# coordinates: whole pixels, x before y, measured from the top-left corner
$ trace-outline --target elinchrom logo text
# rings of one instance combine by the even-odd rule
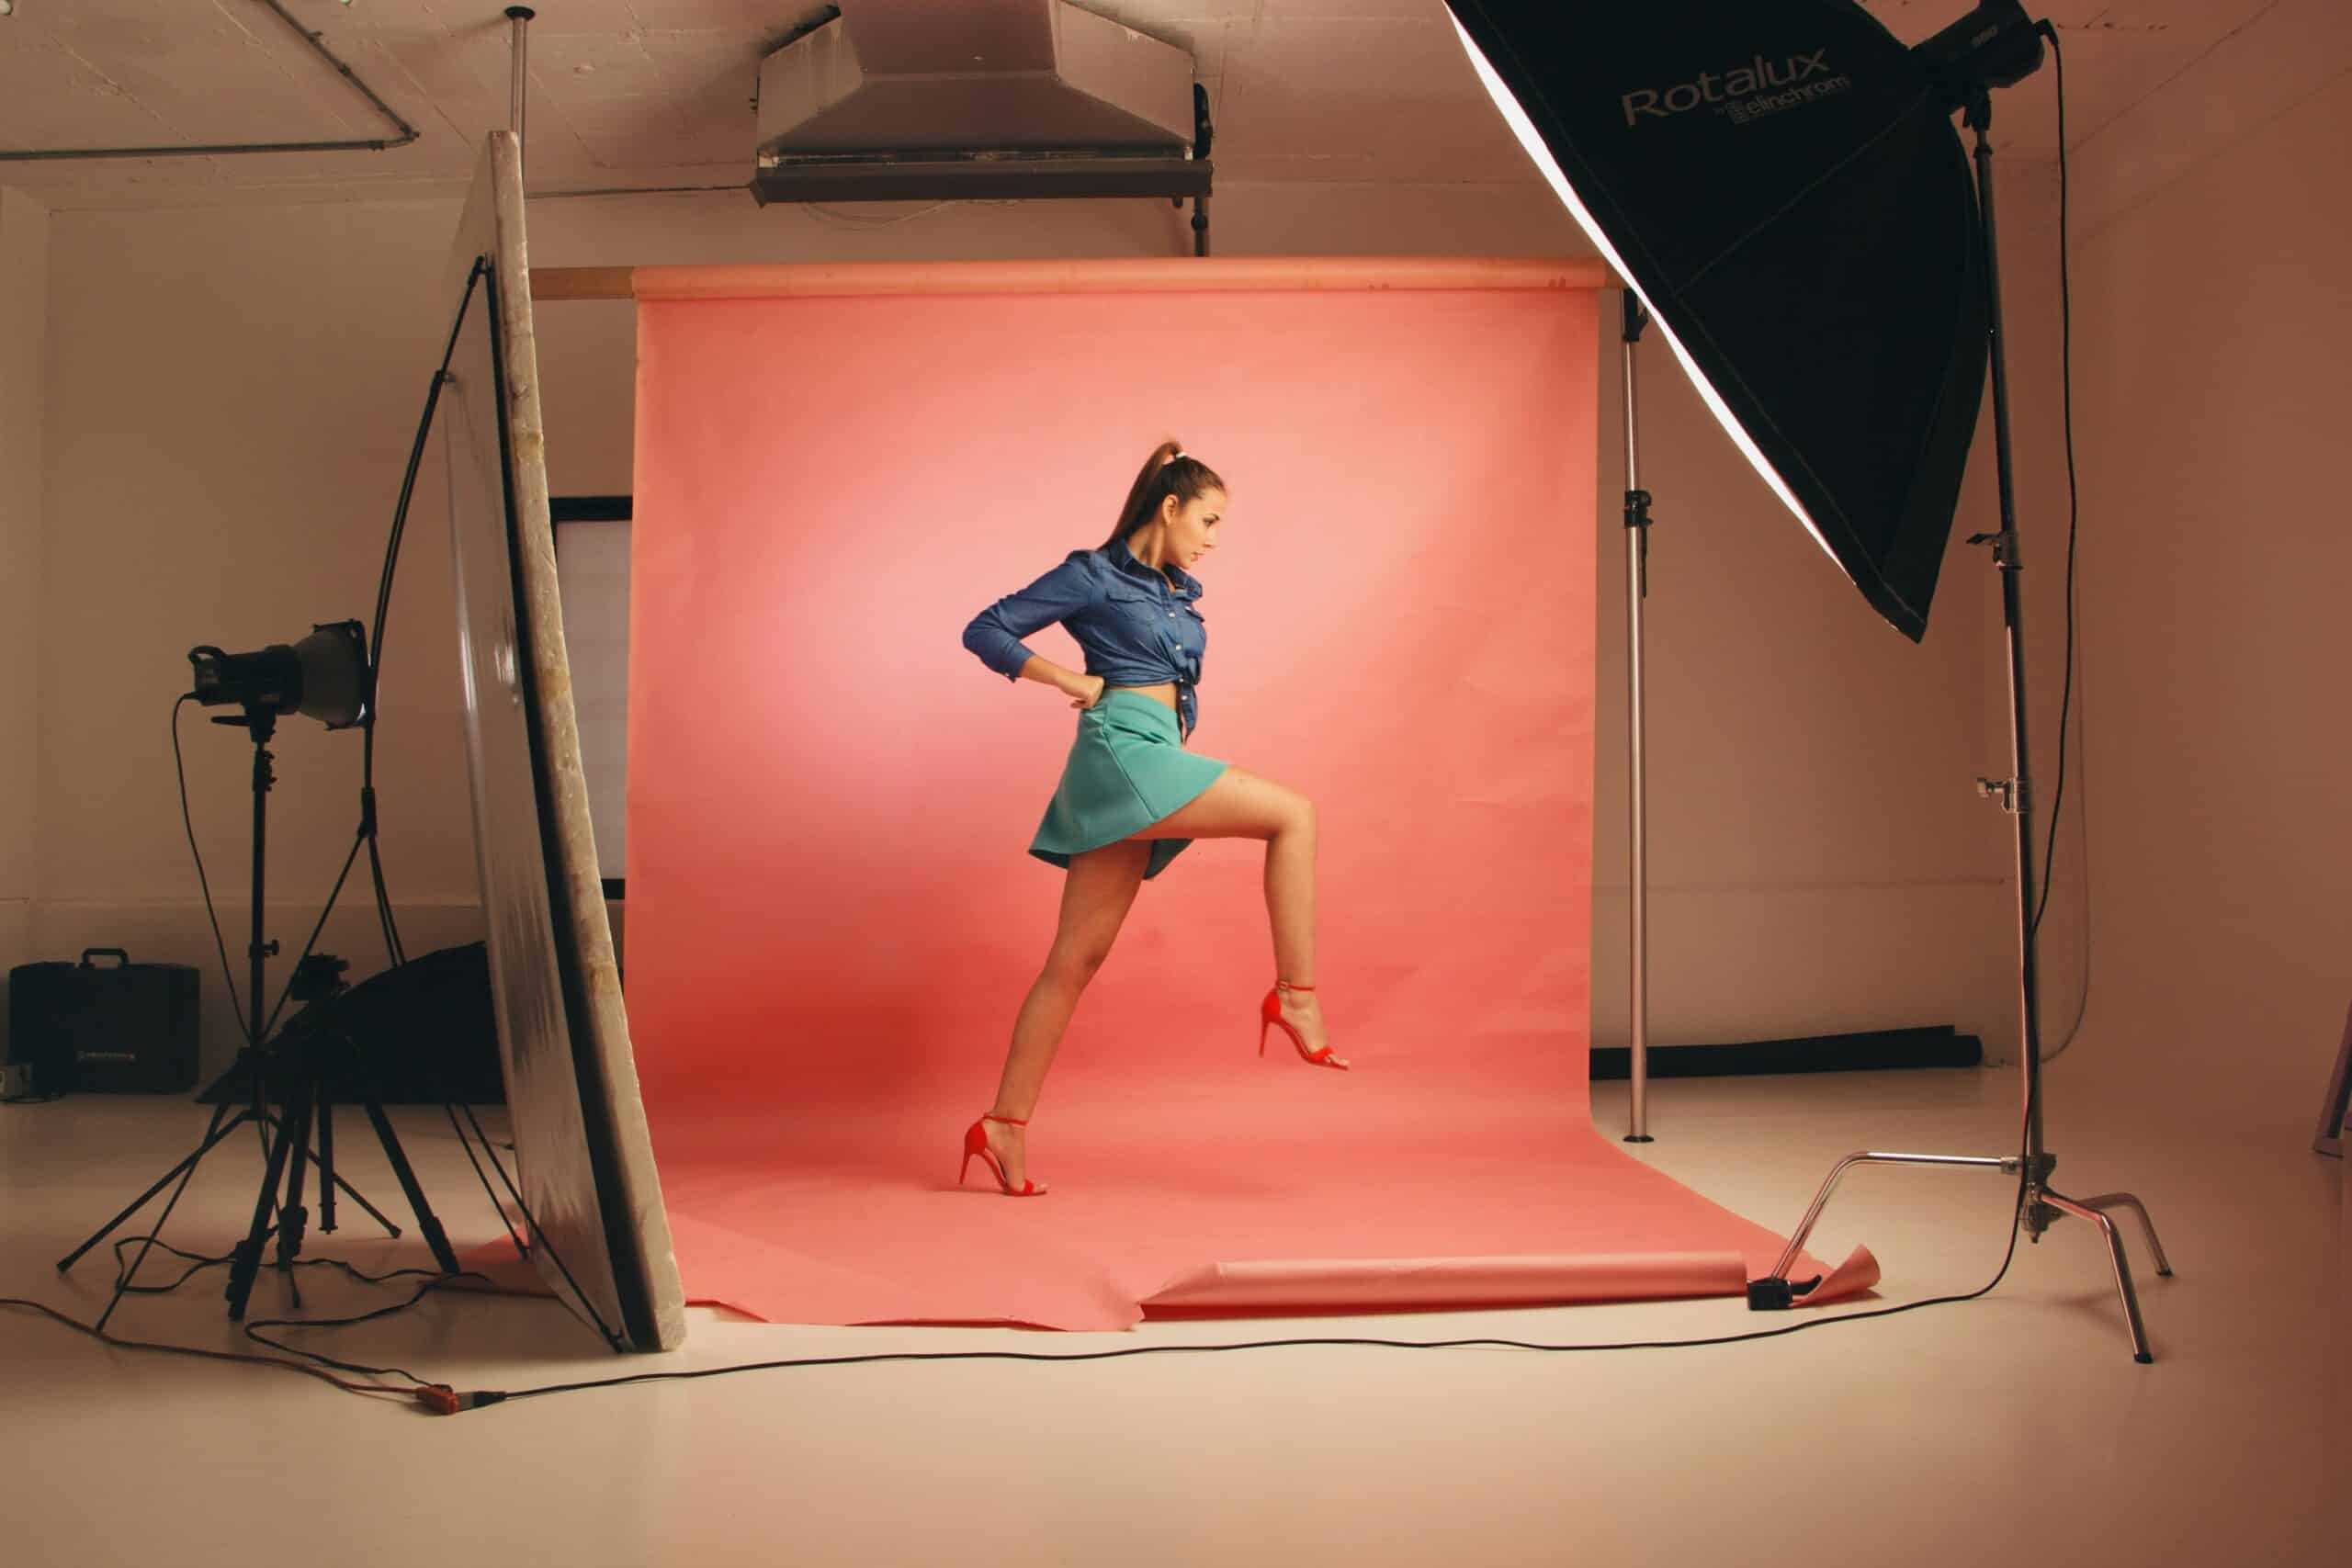
[[[1658,89],[1644,88],[1621,96],[1621,105],[1627,127],[1636,127],[1642,116],[1666,119],[1708,104],[1741,121],[1766,106],[1788,107],[1774,100],[1805,101],[1824,92],[1838,91],[1851,84],[1845,77],[1833,75],[1824,50],[1796,53],[1777,63],[1754,55],[1750,62],[1723,73],[1701,73],[1694,80]]]

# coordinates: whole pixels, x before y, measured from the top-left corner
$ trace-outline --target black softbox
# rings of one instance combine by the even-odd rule
[[[1916,641],[1923,636],[1984,388],[1987,324],[1980,219],[1948,88],[1923,61],[1849,0],[1651,0],[1600,8],[1541,0],[1448,0],[1481,74],[1547,179],[1648,307],[1711,407],[1776,491],[1884,617]]]
[[[272,1038],[271,1050],[281,1057],[305,1057],[317,1066],[322,1091],[339,1104],[494,1104],[505,1100],[485,944],[479,942],[432,952],[378,974],[334,996],[311,1002],[290,1016]],[[199,1094],[199,1102],[239,1104],[252,1098],[246,1057],[242,1058]],[[280,1100],[286,1085],[273,1074],[270,1099]]]

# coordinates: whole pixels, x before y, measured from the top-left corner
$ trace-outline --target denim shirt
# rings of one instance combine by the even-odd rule
[[[973,618],[963,633],[963,645],[995,671],[1015,680],[1033,653],[1019,640],[1050,624],[1060,621],[1085,652],[1085,673],[1102,678],[1107,685],[1129,686],[1176,682],[1181,734],[1189,735],[1197,718],[1196,689],[1205,646],[1205,626],[1194,604],[1204,592],[1199,581],[1178,567],[1171,577],[1137,560],[1122,539],[1100,550],[1078,550],[1028,586],[998,600]]]

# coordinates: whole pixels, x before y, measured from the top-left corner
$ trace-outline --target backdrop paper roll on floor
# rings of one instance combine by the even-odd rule
[[[1018,1322],[1088,1329],[1130,1324],[1159,1295],[1188,1310],[1337,1303],[1447,1305],[1457,1290],[1542,1301],[1736,1291],[1726,1254],[1760,1273],[1780,1242],[1629,1157],[1592,1129],[1586,1104],[1592,771],[1596,298],[1590,288],[1389,287],[1359,258],[1317,286],[640,300],[628,843],[630,1017],[688,1294],[776,1320]],[[1258,842],[1201,841],[1140,894],[1109,961],[1082,1000],[1029,1135],[1046,1199],[1017,1202],[949,1180],[962,1129],[991,1099],[1012,1021],[1052,938],[1062,875],[1024,854],[1076,717],[1051,689],[991,674],[959,645],[968,617],[1079,547],[1102,544],[1139,462],[1166,435],[1217,468],[1232,488],[1218,549],[1197,567],[1209,637],[1193,749],[1307,792],[1320,809],[1319,990],[1350,1075],[1304,1068],[1282,1042],[1258,1057],[1256,1004],[1272,977]],[[1075,669],[1081,656],[1057,626],[1029,646]],[[1865,1289],[1876,1271],[1860,1257],[1836,1287]]]

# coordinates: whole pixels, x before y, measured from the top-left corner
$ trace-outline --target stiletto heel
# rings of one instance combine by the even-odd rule
[[[1280,991],[1286,990],[1310,992],[1317,988],[1311,986],[1303,986],[1278,979],[1263,998],[1261,1010],[1261,1021],[1260,1054],[1263,1057],[1268,1031],[1276,1025],[1283,1029],[1303,1059],[1312,1065],[1348,1070],[1348,1064],[1334,1057],[1332,1047],[1327,1044],[1310,1053],[1306,1046],[1303,1037],[1295,1027],[1280,1016]]]
[[[1013,1188],[998,1156],[988,1147],[984,1123],[989,1122],[1025,1127],[1027,1121],[987,1113],[972,1124],[965,1135],[962,1163],[959,1167],[958,1186],[964,1184],[971,1160],[977,1156],[995,1178],[1005,1195],[1019,1197],[1044,1195],[1034,1180],[1025,1179],[1020,1190]]]

